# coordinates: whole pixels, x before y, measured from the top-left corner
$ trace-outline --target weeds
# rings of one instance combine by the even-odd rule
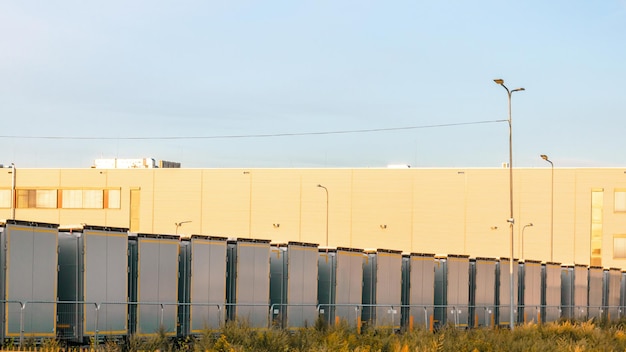
[[[398,333],[392,329],[368,328],[361,333],[344,322],[330,326],[319,321],[310,327],[295,330],[269,329],[253,329],[245,321],[227,322],[220,330],[206,330],[200,335],[178,339],[169,337],[166,331],[160,330],[152,336],[142,338],[131,336],[124,342],[109,341],[97,346],[92,346],[92,351],[187,351],[228,352],[253,351],[290,352],[328,352],[332,351],[347,352],[351,351],[368,352],[432,352],[453,351],[482,352],[511,351],[576,351],[626,351],[626,320],[611,324],[591,321],[579,322],[564,321],[552,323],[519,325],[513,331],[506,329],[480,329],[460,330],[450,326],[444,326],[435,333],[424,328]],[[40,341],[38,351],[70,351],[61,347],[59,342],[53,339]],[[5,340],[3,350],[15,350],[15,342],[11,340]]]

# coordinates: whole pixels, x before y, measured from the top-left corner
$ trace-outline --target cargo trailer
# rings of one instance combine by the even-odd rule
[[[605,297],[603,303],[606,314],[605,316],[608,321],[616,321],[621,318],[620,303],[621,272],[621,269],[617,268],[609,268],[608,270],[604,270],[604,287],[605,291],[604,293]]]
[[[434,254],[417,253],[403,254],[402,289],[402,325],[409,330],[413,330],[415,324],[431,329],[434,321],[434,308],[435,280],[434,276],[435,263]]]
[[[365,260],[363,268],[363,291],[362,300],[363,304],[362,315],[362,321],[372,327],[386,327],[395,329],[400,327],[401,315],[402,255],[401,251],[383,249],[365,250]]]
[[[575,264],[574,269],[574,318],[578,320],[584,320],[588,319],[589,286],[589,270],[588,266],[580,264]]]
[[[102,337],[123,336],[128,333],[128,307],[126,303],[128,298],[128,238],[127,229],[84,225],[78,228],[66,229],[59,232],[59,301],[69,302],[58,304],[58,324],[59,336],[83,341],[87,338],[98,336]],[[73,301],[86,303],[68,303]]]
[[[284,328],[298,328],[312,326],[317,318],[317,312],[318,244],[295,242],[290,242],[286,244],[271,245],[270,262],[270,302],[272,311],[273,325]]]
[[[137,284],[132,287],[134,293],[129,296],[137,298],[130,304],[136,308],[134,332],[137,336],[150,336],[158,334],[163,334],[167,336],[175,336],[178,330],[179,312],[178,308],[179,278],[179,260],[180,240],[179,236],[171,235],[145,234],[137,234],[135,238],[136,242],[136,255],[132,260],[136,263],[136,279],[131,281]],[[133,272],[132,268],[128,271]],[[135,253],[131,250],[131,254]]]
[[[522,323],[539,323],[542,321],[541,312],[542,282],[542,265],[540,261],[532,260],[525,260],[524,262],[520,262],[520,296],[519,300],[520,304],[520,312]]]
[[[448,324],[460,328],[468,328],[470,325],[470,317],[469,310],[470,306],[469,291],[470,264],[468,255],[450,255],[446,256],[435,256],[435,325],[440,326]]]
[[[542,322],[551,322],[558,321],[561,317],[561,263],[551,262],[547,262],[542,265],[542,308],[541,312]]]
[[[562,317],[565,319],[574,319],[576,311],[575,304],[575,296],[576,292],[575,287],[575,265],[561,265],[561,297]]]
[[[318,277],[317,284],[318,302],[323,319],[330,325],[335,325],[343,322],[354,328],[359,328],[361,323],[363,276],[363,268],[365,256],[363,250],[353,248],[340,247],[336,248],[318,248]]]
[[[511,260],[508,258],[499,258],[496,264],[496,288],[497,292],[496,297],[496,320],[498,325],[502,327],[511,325],[511,305],[513,308],[513,323],[517,322],[519,318],[518,310],[519,294],[519,265],[518,260],[513,259],[513,277],[511,278]],[[513,293],[511,293],[511,279],[513,280]],[[510,301],[512,297],[513,302]]]
[[[588,285],[589,289],[588,294],[588,319],[594,319],[598,320],[604,318],[603,314],[604,310],[603,308],[604,290],[603,268],[598,266],[591,266],[588,270]]]
[[[57,277],[58,225],[54,224],[13,220],[7,220],[5,224],[0,227],[0,240],[2,248],[0,255],[1,266],[0,275],[0,300],[5,301],[0,306],[0,313],[3,318],[1,332],[2,338],[30,338],[34,339],[49,338],[56,338],[57,298]]]
[[[206,329],[215,329],[221,327],[225,319],[226,295],[227,238],[223,237],[196,235],[192,235],[189,242],[191,256],[190,261],[190,270],[188,282],[189,291],[189,328],[186,333],[197,334]]]
[[[491,327],[495,326],[496,294],[496,278],[497,260],[493,258],[478,257],[470,261],[471,273],[471,285],[470,298],[471,306],[470,317],[472,322],[472,326],[477,327]]]
[[[240,238],[236,240],[228,240],[227,251],[228,264],[227,269],[227,312],[229,320],[242,320],[254,328],[267,327],[269,323],[268,319],[269,305],[270,240]]]

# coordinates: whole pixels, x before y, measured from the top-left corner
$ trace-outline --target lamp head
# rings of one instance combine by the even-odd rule
[[[494,81],[495,83],[500,85],[504,84],[504,80],[502,79],[494,79]]]
[[[542,158],[542,159],[547,161],[548,160],[548,156],[543,154],[539,156]]]

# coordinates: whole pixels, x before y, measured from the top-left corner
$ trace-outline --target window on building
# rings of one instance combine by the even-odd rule
[[[82,190],[61,190],[61,204],[62,208],[82,208],[83,198],[83,194]]]
[[[62,190],[62,208],[75,209],[103,209],[103,190],[75,190],[69,189],[67,190]]]
[[[9,189],[0,189],[0,208],[11,208],[12,203],[11,198],[11,190]]]
[[[593,189],[591,196],[591,239],[590,264],[593,266],[602,266],[602,245],[603,223],[603,189]]]
[[[82,208],[91,209],[103,209],[103,190],[83,190],[83,204]]]
[[[105,199],[106,199],[105,203],[107,208],[112,209],[120,209],[121,205],[121,190],[119,189],[107,189],[109,190],[105,190]]]
[[[626,212],[626,189],[616,189],[614,193],[614,211],[617,212]]]
[[[57,208],[57,190],[39,189],[17,189],[17,208]]]
[[[619,235],[615,235],[613,239],[613,258],[616,259],[626,259],[626,234],[621,234]]]
[[[61,204],[62,208],[71,209],[101,209],[106,208],[115,209],[119,209],[121,204],[120,197],[121,199],[120,189],[109,189],[105,190],[99,189],[84,190],[69,189],[61,191]]]

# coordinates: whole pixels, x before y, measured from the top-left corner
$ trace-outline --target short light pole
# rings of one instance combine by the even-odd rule
[[[176,230],[175,234],[178,235],[178,231],[179,227],[180,227],[184,224],[187,223],[191,223],[192,221],[191,220],[187,221],[175,222]]]
[[[513,184],[512,141],[512,126],[511,99],[512,93],[526,90],[523,88],[517,88],[510,91],[504,84],[504,79],[494,79],[495,83],[502,86],[506,90],[508,98],[508,114],[509,136],[509,183],[510,217],[506,220],[510,225],[510,293],[510,329],[514,330],[514,281],[513,277],[514,269],[513,271],[514,253],[514,241],[513,228],[514,224],[513,207]]]
[[[329,238],[328,233],[329,232],[328,229],[329,223],[328,225],[329,219],[329,200],[328,189],[324,186],[320,184],[318,184],[317,187],[322,188],[325,190],[326,196],[326,247],[328,247]]]
[[[524,256],[524,230],[528,227],[532,227],[533,225],[533,223],[529,223],[523,226],[525,227],[522,228],[521,239],[521,260],[523,261],[525,257]]]
[[[550,237],[550,261],[553,262],[553,226],[554,204],[554,166],[553,162],[549,159],[547,155],[540,155],[542,159],[546,161],[551,164],[551,214]]]

